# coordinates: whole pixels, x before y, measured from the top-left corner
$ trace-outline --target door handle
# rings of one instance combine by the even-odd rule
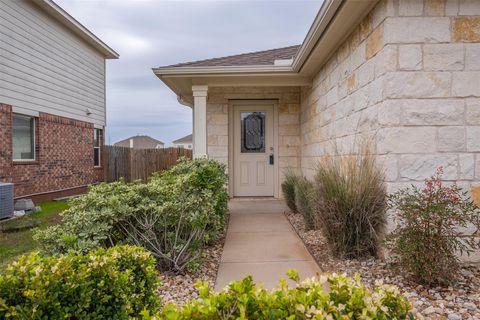
[[[274,156],[272,152],[269,156],[269,163],[270,165],[274,165]]]

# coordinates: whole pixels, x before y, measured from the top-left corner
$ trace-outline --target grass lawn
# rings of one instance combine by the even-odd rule
[[[19,256],[30,252],[36,249],[37,245],[32,239],[33,229],[25,229],[17,232],[6,232],[0,231],[0,270],[7,264]],[[44,228],[50,225],[59,223],[61,219],[59,213],[68,208],[68,202],[59,201],[57,202],[48,202],[37,204],[43,209],[39,212],[33,213],[26,216],[5,222],[0,222],[0,229],[27,224],[38,224],[38,228]]]

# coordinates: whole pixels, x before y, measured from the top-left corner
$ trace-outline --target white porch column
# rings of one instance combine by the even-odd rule
[[[207,98],[208,86],[204,85],[193,85],[192,88],[194,100],[193,111],[193,157],[195,158],[208,157],[207,150]]]

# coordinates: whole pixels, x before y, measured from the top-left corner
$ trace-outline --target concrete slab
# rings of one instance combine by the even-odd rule
[[[252,275],[255,282],[263,285],[264,288],[269,289],[277,288],[279,279],[282,278],[286,279],[286,272],[290,269],[296,269],[302,279],[315,275],[319,270],[317,264],[313,261],[309,260],[307,261],[272,262],[234,263],[222,263],[219,268],[219,274],[216,281],[215,290],[220,291],[233,280],[239,280],[249,275]],[[295,285],[292,281],[288,280],[289,285]]]
[[[229,202],[229,209],[231,213],[235,213],[239,214],[244,213],[254,213],[258,214],[265,213],[282,213],[288,210],[288,208],[283,200],[275,200],[270,198],[266,199],[261,199],[241,198],[239,199],[235,199]]]
[[[289,261],[308,260],[312,257],[305,248],[303,243],[291,229],[285,232],[251,233],[242,233],[238,232],[234,233],[230,233],[227,235],[221,262],[246,262]]]
[[[291,226],[287,219],[284,219],[284,213],[266,213],[262,214],[250,213],[246,213],[240,214],[236,213],[232,213],[230,216],[229,233],[242,232],[287,232],[291,230]]]
[[[241,279],[248,275],[252,275],[255,281],[262,284],[269,289],[276,287],[280,278],[286,278],[285,274],[288,269],[298,269],[301,278],[311,277],[319,273],[320,269],[305,247],[303,243],[292,228],[284,214],[287,209],[284,201],[268,199],[236,199],[229,202],[230,216],[229,225],[216,283],[215,290],[220,290],[233,280]]]

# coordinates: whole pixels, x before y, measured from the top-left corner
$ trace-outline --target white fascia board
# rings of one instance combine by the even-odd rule
[[[293,70],[299,72],[304,63],[308,58],[312,50],[313,50],[321,36],[327,28],[331,20],[339,8],[343,1],[341,0],[325,0],[320,9],[302,44],[297,53],[293,61],[292,66]]]
[[[29,0],[32,2],[56,19],[88,43],[98,51],[103,54],[106,59],[118,59],[120,55],[116,52],[75,19],[59,6],[51,0]]]
[[[221,66],[199,67],[165,67],[153,68],[153,72],[158,76],[181,75],[183,76],[190,75],[223,74],[259,74],[270,73],[275,74],[280,72],[285,73],[294,73],[291,66],[260,65],[251,65],[249,66]]]

